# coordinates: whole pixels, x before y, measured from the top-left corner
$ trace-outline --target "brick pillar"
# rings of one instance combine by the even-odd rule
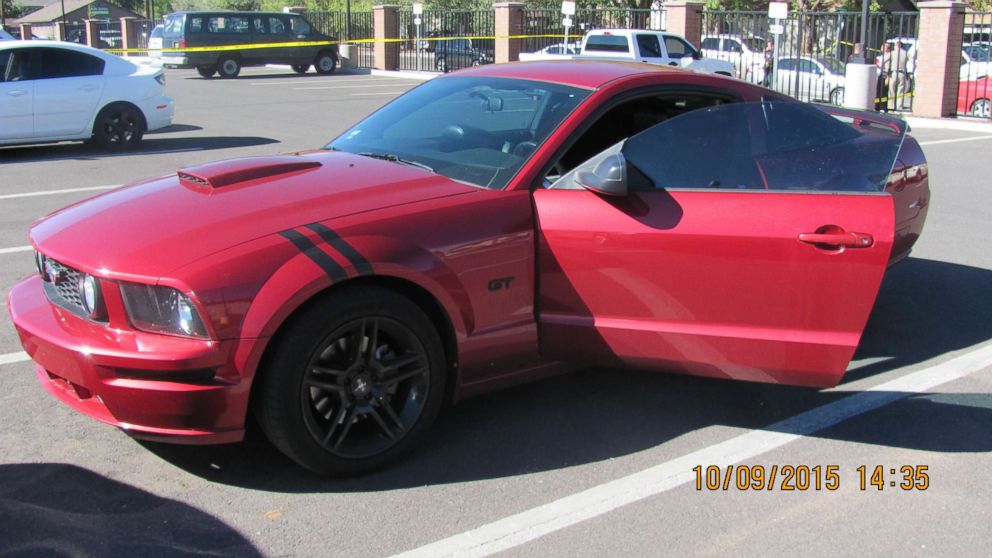
[[[524,3],[518,2],[500,2],[493,5],[495,13],[494,17],[495,43],[495,63],[513,62],[519,60],[519,55],[523,39],[509,37],[517,37],[523,34]]]
[[[680,35],[685,38],[696,47],[700,47],[702,31],[702,15],[704,4],[699,2],[677,0],[677,1],[663,4],[665,12],[666,31]]]
[[[913,114],[917,116],[930,117],[952,116],[956,113],[961,60],[963,27],[966,4],[961,2],[940,0],[919,2],[920,15],[915,80],[915,98],[913,102]]]
[[[59,21],[54,23],[54,35],[53,39],[57,41],[66,41],[67,39],[66,27],[65,22]]]
[[[32,32],[32,28],[31,24],[20,24],[19,26],[21,39],[25,40],[29,40],[33,38]]]
[[[139,48],[138,31],[137,19],[133,17],[120,17],[121,27],[122,47],[125,51],[122,56],[139,55],[143,53],[131,53],[125,52],[129,49],[135,49]]]
[[[394,40],[399,38],[399,24],[398,5],[375,5],[374,10],[374,68],[380,70],[399,70],[399,42]],[[387,42],[390,38],[392,41]]]
[[[96,48],[100,48],[99,26],[100,22],[97,20],[85,20],[86,36],[86,45]]]

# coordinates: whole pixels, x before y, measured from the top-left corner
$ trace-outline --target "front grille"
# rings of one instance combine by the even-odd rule
[[[81,317],[90,318],[83,305],[82,296],[80,292],[79,285],[83,273],[50,258],[45,258],[49,277],[43,283],[45,293],[51,302]]]

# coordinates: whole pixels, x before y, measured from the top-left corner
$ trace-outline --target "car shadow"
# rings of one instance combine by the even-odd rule
[[[244,443],[229,446],[195,447],[143,444],[159,457],[195,475],[223,484],[280,492],[362,492],[498,478],[576,466],[637,453],[711,426],[788,431],[780,422],[795,415],[863,392],[842,389],[828,391],[769,384],[748,383],[608,368],[593,368],[474,398],[449,410],[440,420],[421,449],[392,468],[360,478],[340,480],[322,478],[301,470],[267,443],[253,428]],[[910,259],[891,271],[864,336],[861,357],[882,356],[886,359],[858,371],[860,377],[889,371],[992,340],[992,322],[983,317],[992,314],[992,271],[930,260]],[[992,452],[992,393],[922,393],[872,392],[872,396],[894,402],[810,435],[821,438],[890,447],[950,453]],[[906,304],[909,294],[925,294],[918,303]]]
[[[50,463],[0,464],[0,555],[9,556],[258,556],[262,555],[243,535],[217,518],[184,503],[159,497],[129,485],[109,479],[75,465]]]
[[[189,151],[204,151],[247,147],[279,143],[276,139],[264,137],[248,136],[207,136],[172,138],[157,137],[145,137],[137,149],[121,153],[112,153],[88,143],[67,143],[23,146],[0,148],[0,163],[22,163],[61,160],[99,160],[111,158]]]
[[[172,124],[172,125],[152,131],[146,132],[145,136],[162,134],[167,133],[173,133],[195,131],[197,131],[204,129],[199,126],[186,124]]]
[[[325,75],[317,74],[312,67],[304,74],[299,74],[291,70],[281,71],[277,73],[266,73],[262,74],[248,73],[243,73],[232,80],[261,80],[274,79],[297,78],[301,79],[318,78],[349,77],[371,75],[371,70],[367,69],[353,69],[343,70],[339,68],[332,74]],[[208,81],[232,81],[218,77],[204,78],[195,73],[192,75],[185,76],[181,79],[191,80]]]

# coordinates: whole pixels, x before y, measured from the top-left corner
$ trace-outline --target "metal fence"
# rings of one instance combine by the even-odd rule
[[[369,11],[365,12],[351,12],[350,17],[344,12],[308,12],[306,16],[316,29],[325,34],[339,39],[345,43],[353,42],[348,49],[353,63],[360,68],[372,68],[374,64],[374,47],[371,41],[374,37],[374,12]]]
[[[778,76],[767,75],[765,50],[767,41],[773,37],[768,32],[771,22],[765,12],[719,11],[704,11],[703,16],[703,34],[700,46],[705,56],[733,62],[737,77],[751,82],[764,84],[805,101],[819,101],[837,104],[843,102],[845,65],[861,35],[861,13],[839,12],[795,12],[782,22],[783,32],[779,37]],[[885,59],[885,66],[891,69],[887,81],[880,80],[876,92],[878,109],[911,110],[913,97],[916,47],[919,20],[917,12],[869,13],[866,32],[865,61],[882,66],[882,50],[891,49],[891,60]]]
[[[491,9],[476,10],[425,10],[418,17],[410,11],[399,11],[401,41],[399,66],[401,70],[430,71],[446,72],[470,66],[493,63],[495,55],[495,12]]]
[[[992,61],[992,12],[969,12],[965,14],[962,38],[962,60],[956,112],[960,116],[970,116],[987,120],[992,118],[992,81],[990,81],[989,66]]]

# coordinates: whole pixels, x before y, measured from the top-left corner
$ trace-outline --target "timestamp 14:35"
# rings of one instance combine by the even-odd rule
[[[697,491],[727,491],[733,489],[740,491],[837,491],[841,485],[840,465],[729,465],[722,467],[714,465],[697,465],[692,470],[695,474],[695,486]],[[925,491],[930,487],[928,465],[903,465],[896,467],[888,467],[881,465],[862,465],[856,468],[859,491],[873,490],[881,491],[887,488],[905,491]]]

